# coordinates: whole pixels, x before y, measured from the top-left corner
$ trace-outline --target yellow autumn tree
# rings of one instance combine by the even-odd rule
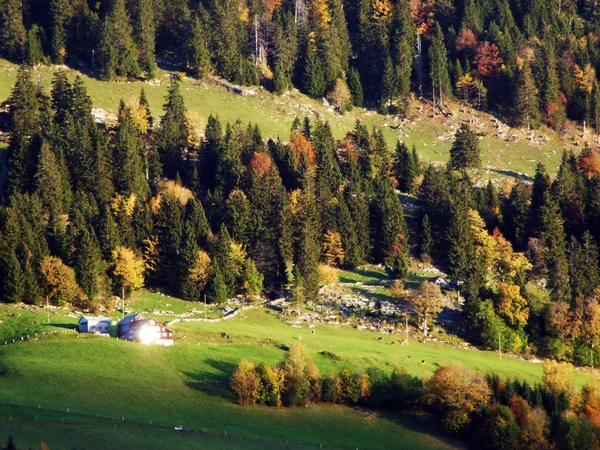
[[[112,254],[114,266],[114,276],[118,278],[123,287],[134,290],[141,288],[144,284],[144,273],[145,269],[144,260],[136,255],[130,248],[123,246],[119,246],[113,250]]]
[[[498,310],[499,314],[505,318],[511,326],[517,327],[525,325],[529,317],[529,309],[527,301],[521,294],[519,286],[505,283],[500,283],[499,288],[499,293]]]
[[[474,85],[474,79],[470,73],[466,73],[457,80],[456,85],[456,89],[458,94],[465,102],[469,103],[470,101],[471,93],[473,89]]]
[[[322,245],[323,253],[325,262],[330,265],[342,265],[345,255],[341,237],[340,233],[334,232],[328,229],[324,237],[324,241]]]
[[[513,250],[511,243],[497,230],[490,235],[485,227],[485,223],[479,214],[476,210],[470,209],[468,213],[469,219],[470,227],[475,239],[477,255],[484,261],[489,275],[493,281],[513,284],[516,279],[528,271],[533,267],[524,254]]]
[[[205,288],[211,271],[211,259],[207,252],[201,249],[198,249],[195,254],[193,264],[189,271],[188,277],[192,281],[197,284],[202,291]]]
[[[582,68],[576,64],[575,65],[573,71],[573,75],[577,84],[580,89],[588,95],[591,95],[592,87],[594,79],[595,81],[596,76],[594,68],[588,63]]]

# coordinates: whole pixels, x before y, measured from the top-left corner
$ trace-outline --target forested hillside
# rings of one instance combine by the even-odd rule
[[[481,109],[493,110],[515,124],[535,128],[543,122],[560,131],[567,118],[600,128],[600,98],[596,74],[600,61],[598,38],[600,12],[594,0],[524,1],[476,0],[363,0],[355,1],[329,0],[235,0],[186,1],[121,0],[90,2],[83,0],[5,0],[0,7],[0,54],[17,61],[66,63],[76,66],[81,64],[103,79],[153,78],[157,62],[203,77],[212,73],[238,83],[259,85],[281,92],[293,85],[313,97],[327,96],[341,110],[363,104],[393,113],[405,111],[410,94],[430,99],[443,109],[446,98],[454,96]]]

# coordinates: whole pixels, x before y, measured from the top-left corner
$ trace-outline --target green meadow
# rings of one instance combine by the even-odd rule
[[[19,445],[37,447],[42,440],[51,448],[75,448],[96,449],[133,447],[146,448],[301,448],[305,446],[333,448],[387,448],[440,449],[461,448],[461,444],[442,434],[436,418],[427,415],[401,414],[333,405],[323,405],[300,408],[241,407],[235,404],[228,388],[228,379],[241,358],[276,363],[284,357],[285,347],[300,341],[324,375],[343,367],[364,368],[376,366],[388,371],[399,366],[425,380],[438,366],[457,362],[483,373],[494,372],[503,377],[518,377],[533,382],[541,381],[542,365],[507,356],[500,360],[497,353],[436,342],[419,343],[411,339],[408,346],[391,346],[391,338],[379,339],[382,334],[341,326],[318,325],[313,329],[292,327],[281,321],[275,312],[265,308],[252,308],[233,319],[214,323],[180,322],[172,325],[176,339],[175,347],[147,346],[108,338],[67,332],[42,335],[0,347],[0,441],[13,433]],[[18,307],[3,306],[0,312],[0,329],[5,337],[21,328],[13,325],[13,320],[27,321],[43,330],[59,331],[72,327],[77,319],[61,314],[52,314],[50,325],[45,324],[46,314],[22,309],[21,316],[16,317]],[[143,292],[126,306],[148,304],[153,308],[168,305],[182,313],[188,302]],[[587,376],[577,371],[576,384],[581,387],[587,382]],[[361,273],[367,280],[377,275],[376,269],[373,274]],[[174,431],[177,425],[194,432]],[[330,352],[341,359],[331,359]]]

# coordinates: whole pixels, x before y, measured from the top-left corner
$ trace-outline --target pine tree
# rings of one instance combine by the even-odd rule
[[[273,38],[273,47],[272,52],[275,90],[278,92],[283,92],[292,86],[292,78],[298,56],[298,28],[295,22],[293,13],[290,11],[284,12],[283,9],[277,9],[273,16],[273,20],[276,24],[276,27]]]
[[[161,117],[160,127],[157,133],[156,139],[161,162],[166,176],[173,178],[178,171],[182,168],[182,162],[184,153],[188,146],[190,132],[183,98],[180,92],[179,82],[174,79],[172,79],[164,107],[166,113]]]
[[[600,133],[600,91],[597,80],[594,80],[592,87],[591,103],[590,107],[591,115],[591,123],[596,133]]]
[[[545,166],[541,163],[538,163],[534,179],[530,206],[528,230],[527,235],[533,237],[539,237],[542,229],[542,226],[540,220],[544,207],[549,203],[550,185],[550,179],[547,174]]]
[[[423,217],[421,224],[420,242],[419,246],[422,254],[431,255],[434,245],[429,217],[426,213]]]
[[[25,300],[25,292],[26,288],[25,284],[25,280],[21,265],[13,249],[13,251],[5,257],[6,259],[4,263],[5,267],[3,271],[5,274],[3,282],[4,298],[8,303],[17,303]]]
[[[42,295],[42,290],[36,269],[34,267],[35,264],[32,256],[26,257],[22,259],[22,271],[24,283],[24,297],[23,299],[26,303],[36,305],[38,304]]]
[[[146,169],[147,163],[145,157],[145,144],[139,131],[134,121],[131,110],[126,107],[119,117],[118,129],[114,139],[113,156],[113,160],[115,164],[115,187],[118,192],[126,197],[134,193],[138,198],[143,198],[150,193],[146,177]]]
[[[572,236],[569,248],[569,262],[570,270],[569,274],[574,298],[581,296],[585,298],[592,297],[599,280],[598,255],[598,248],[593,238],[587,230],[583,236],[581,243],[578,242],[576,238]]]
[[[453,169],[476,168],[481,166],[481,158],[479,146],[479,141],[476,135],[467,124],[462,124],[460,128],[456,133],[454,142],[450,150],[450,165]]]
[[[223,272],[219,265],[220,264],[215,263],[213,270],[213,275],[210,281],[208,289],[208,297],[211,303],[215,303],[220,304],[225,303],[229,297],[228,293],[228,289],[224,279]]]
[[[298,223],[296,229],[298,234],[297,236],[295,252],[295,262],[304,282],[304,289],[306,301],[314,301],[317,299],[319,287],[319,277],[318,264],[320,256],[319,234],[320,226],[320,221],[316,203],[314,181],[311,175],[308,175],[303,184],[301,207],[298,218]]]
[[[75,242],[76,249],[73,260],[78,283],[90,300],[94,300],[106,293],[102,292],[103,282],[103,278],[105,278],[105,265],[102,259],[99,245],[94,232],[84,228]]]
[[[364,101],[363,94],[363,90],[359,72],[353,66],[349,71],[348,75],[348,79],[347,83],[352,97],[352,104],[355,106],[362,106]]]
[[[71,195],[69,181],[64,179],[59,162],[57,160],[56,155],[48,143],[47,141],[42,142],[35,179],[36,190],[44,203],[45,207],[55,214],[61,214],[69,210]]]
[[[388,103],[392,102],[395,96],[396,92],[396,74],[393,66],[392,59],[388,56],[385,60],[382,76],[381,87],[380,108],[385,109]]]
[[[9,132],[10,142],[8,152],[7,185],[6,193],[9,195],[31,189],[37,156],[37,152],[40,144],[39,139],[34,137],[38,131],[41,119],[41,106],[38,94],[38,90],[31,79],[31,71],[22,65],[17,72],[17,79],[9,100],[10,107],[9,112]]]
[[[189,59],[194,75],[200,78],[205,78],[208,74],[210,70],[210,54],[208,50],[204,27],[200,17],[197,14],[193,19],[192,23],[191,34],[189,45]]]
[[[23,12],[22,3],[17,0],[4,0],[0,6],[0,52],[9,58],[16,60],[21,60],[26,56],[25,52],[27,40],[27,32],[23,22]]]
[[[465,281],[472,268],[473,262],[477,259],[474,240],[471,230],[466,206],[463,199],[458,199],[451,207],[451,218],[446,236],[448,243],[448,247],[447,266],[449,274],[454,278]]]
[[[157,266],[155,274],[156,280],[161,284],[170,286],[177,291],[177,285],[180,278],[178,271],[178,257],[181,247],[181,242],[184,230],[183,209],[181,205],[176,199],[165,197],[161,202],[160,208],[158,213],[153,231],[158,239],[158,257]]]
[[[504,226],[503,230],[505,237],[511,241],[516,251],[522,251],[526,248],[527,240],[530,195],[527,187],[521,180],[515,184],[503,209],[503,216]]]
[[[34,65],[43,62],[44,58],[44,52],[40,36],[42,35],[42,31],[38,25],[34,24],[27,32],[26,59],[27,64]]]
[[[309,40],[306,44],[306,50],[304,63],[303,86],[306,93],[313,98],[320,98],[325,94],[326,86],[326,82],[322,62]]]
[[[50,18],[50,22],[52,57],[56,64],[63,64],[67,55],[67,26],[74,13],[72,3],[68,0],[50,0],[49,12]]]
[[[217,264],[221,272],[221,275],[227,289],[227,295],[232,296],[235,294],[236,269],[232,251],[232,240],[225,224],[222,223],[215,248],[215,268]]]
[[[412,75],[415,34],[415,29],[411,14],[409,2],[399,2],[394,9],[394,15],[392,35],[392,57],[395,67],[396,91],[399,100],[401,111],[404,112],[408,106],[407,102],[410,94],[411,80]]]
[[[443,97],[450,94],[450,83],[448,71],[448,64],[447,53],[441,28],[438,22],[436,24],[433,39],[429,50],[430,66],[430,74],[432,89],[433,104],[439,108],[443,108]]]
[[[419,175],[418,158],[414,149],[410,152],[405,144],[397,141],[393,163],[393,171],[397,181],[398,181],[398,187],[402,193],[403,192],[411,193],[413,190],[416,177]]]
[[[528,62],[524,62],[522,68],[519,70],[516,84],[515,105],[515,112],[516,118],[519,124],[527,126],[528,129],[535,128],[539,125],[539,106],[538,89],[536,88],[530,66]]]
[[[154,8],[154,4],[152,0],[137,0],[136,11],[133,30],[138,52],[138,61],[141,70],[147,72],[147,77],[151,79],[155,77],[156,72],[155,53],[156,27],[156,21]]]
[[[571,298],[571,290],[569,282],[569,268],[566,250],[566,238],[563,226],[563,221],[558,206],[555,202],[549,202],[542,207],[540,219],[542,224],[542,228],[540,237],[546,248],[545,257],[545,262],[548,280],[547,287],[551,292],[550,296],[553,301],[569,301]]]
[[[106,17],[101,28],[98,59],[100,67],[100,72],[103,79],[111,80],[117,77],[134,78],[140,76],[140,67],[137,60],[138,50],[133,39],[131,21],[125,5],[125,0],[115,0],[110,11]],[[143,44],[148,45],[147,41]]]
[[[211,232],[208,220],[207,219],[203,205],[198,199],[190,199],[186,207],[186,226],[189,225],[193,231],[197,243],[201,248],[206,248]]]
[[[243,70],[248,65],[244,58],[244,52],[243,43],[247,42],[247,35],[246,30],[240,19],[239,10],[239,4],[234,0],[214,0],[211,6],[212,22],[211,20],[212,27],[210,31],[207,35],[212,37],[211,54],[214,60],[216,70],[225,78],[231,81],[238,82],[242,82]]]

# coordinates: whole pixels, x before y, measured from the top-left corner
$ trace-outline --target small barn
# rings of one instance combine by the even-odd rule
[[[169,329],[164,325],[152,318],[148,319],[136,320],[130,323],[128,331],[124,338],[127,340],[149,344],[153,343],[164,346],[171,346],[174,344],[173,337],[173,331]]]
[[[438,276],[427,280],[430,282],[435,284],[441,288],[439,289],[447,289],[449,288],[449,284],[447,280],[443,277],[442,276]]]
[[[129,331],[131,324],[136,321],[143,320],[144,318],[140,313],[136,313],[124,317],[121,321],[119,321],[117,326],[118,330],[117,332],[118,338],[122,339],[126,339],[126,336]]]
[[[109,333],[110,327],[112,324],[112,319],[102,316],[83,316],[79,319],[77,328],[78,332],[83,333]]]

